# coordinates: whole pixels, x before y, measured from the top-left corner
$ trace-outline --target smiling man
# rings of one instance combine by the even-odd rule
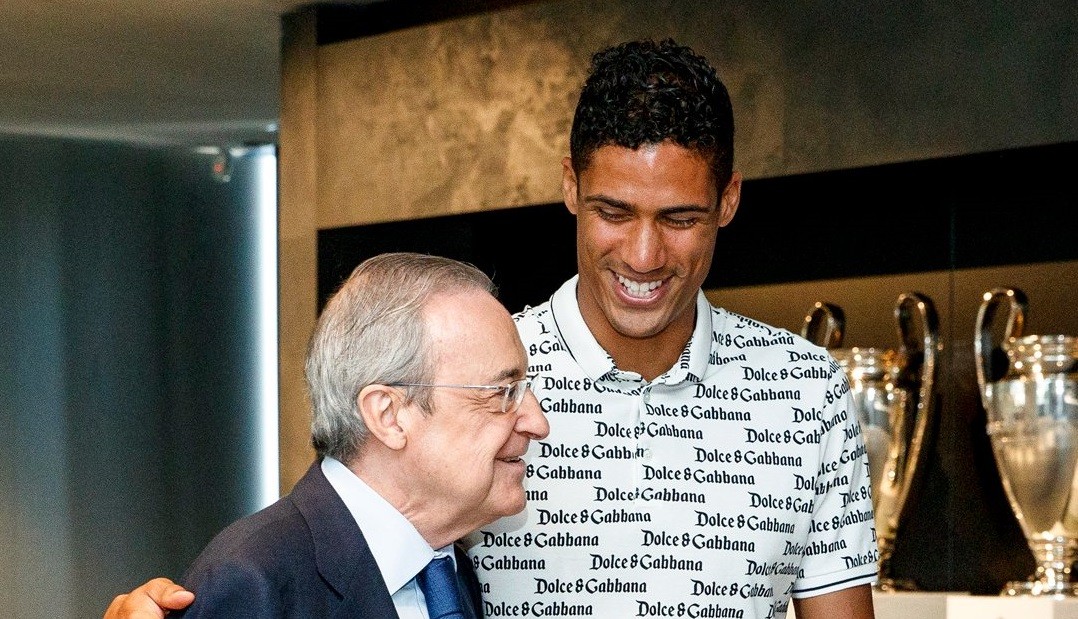
[[[578,283],[577,296],[579,310],[595,339],[614,359],[619,367],[632,368],[649,381],[671,368],[694,331],[697,296],[710,267],[718,229],[730,223],[739,204],[740,176],[731,179],[721,197],[706,158],[673,142],[665,141],[632,149],[612,144],[595,149],[578,171],[569,157],[564,162],[563,193],[567,207],[577,218]]]
[[[525,377],[526,355],[508,312],[492,295],[491,281],[475,268],[443,258],[410,254],[386,254],[362,263],[327,304],[317,324],[307,359],[307,375],[314,411],[312,436],[319,458],[290,494],[265,510],[231,524],[206,547],[181,581],[195,594],[194,603],[182,613],[187,617],[256,618],[279,617],[474,618],[482,615],[479,591],[470,561],[453,546],[463,535],[498,518],[519,512],[525,506],[523,456],[531,440],[547,436],[548,426]],[[445,614],[433,605],[427,567],[449,562],[441,573],[456,614]],[[109,612],[126,612],[124,597]]]
[[[844,373],[825,351],[786,331],[710,305],[701,291],[721,228],[730,223],[739,207],[742,178],[733,168],[733,115],[727,91],[706,60],[674,42],[633,41],[596,53],[576,109],[562,183],[565,205],[575,215],[578,273],[543,304],[515,316],[535,379],[535,391],[551,423],[551,435],[529,451],[529,505],[526,513],[488,525],[469,540],[469,552],[477,564],[488,616],[651,617],[782,617],[792,600],[801,619],[872,618],[871,584],[875,578],[877,554],[865,456]]]

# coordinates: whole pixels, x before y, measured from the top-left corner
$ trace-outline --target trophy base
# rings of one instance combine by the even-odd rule
[[[1058,597],[1078,597],[1078,583],[1058,581],[1050,582],[1035,580],[1028,581],[1014,581],[1008,582],[999,595],[1006,597],[1031,596]]]
[[[881,577],[873,587],[873,591],[888,593],[921,591],[915,582],[909,579],[902,578],[894,579],[896,578]]]

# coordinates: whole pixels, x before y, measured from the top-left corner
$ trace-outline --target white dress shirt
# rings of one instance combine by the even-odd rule
[[[429,619],[424,596],[414,578],[434,557],[449,556],[456,563],[452,544],[436,550],[429,545],[407,519],[342,463],[330,457],[325,457],[321,465],[322,470],[330,484],[341,498],[358,524],[390,593],[400,619]]]

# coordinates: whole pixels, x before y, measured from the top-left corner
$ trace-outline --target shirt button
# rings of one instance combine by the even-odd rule
[[[645,448],[642,453],[642,456],[644,460],[650,460],[652,456],[652,452],[649,448]]]
[[[646,404],[650,403],[651,392],[650,393],[650,390],[644,392],[643,397],[643,402]]]

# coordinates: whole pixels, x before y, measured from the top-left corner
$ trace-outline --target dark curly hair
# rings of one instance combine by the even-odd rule
[[[601,146],[616,145],[632,149],[669,140],[685,148],[696,151],[710,160],[717,186],[721,191],[731,179],[733,164],[733,113],[728,91],[708,61],[688,47],[667,39],[657,43],[650,40],[628,41],[593,54],[590,74],[584,84],[574,116],[570,137],[570,153],[574,170],[578,175],[589,165],[591,155]]]

